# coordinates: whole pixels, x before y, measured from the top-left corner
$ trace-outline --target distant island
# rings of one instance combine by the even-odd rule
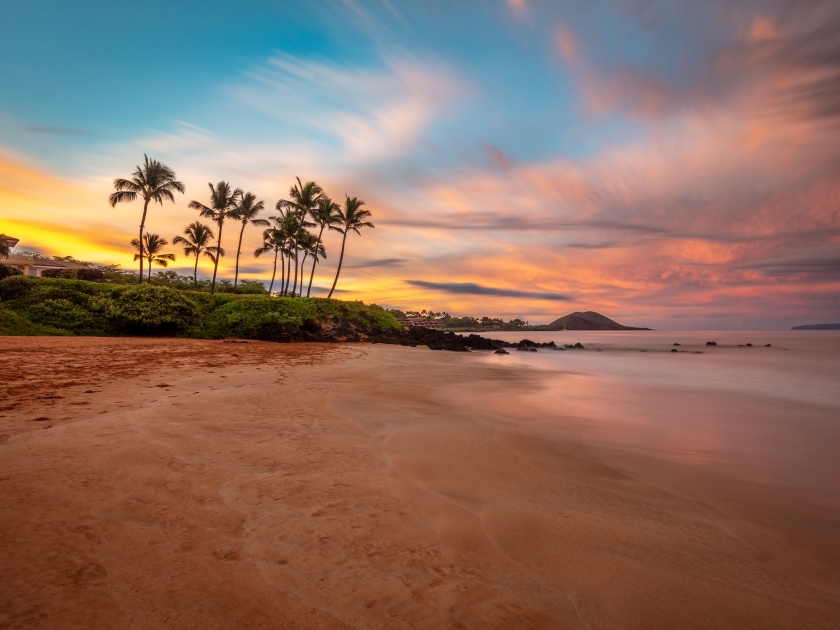
[[[797,326],[793,326],[791,330],[840,330],[840,323],[828,323],[826,324],[804,325]]]
[[[548,331],[563,330],[652,330],[649,328],[640,328],[625,326],[618,323],[596,312],[590,311],[585,312],[574,312],[558,319],[545,326],[534,326],[533,330],[544,330]]]

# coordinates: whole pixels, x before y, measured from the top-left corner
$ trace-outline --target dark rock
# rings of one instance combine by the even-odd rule
[[[574,348],[579,349],[585,349],[585,348],[580,342],[574,344]]]
[[[679,346],[682,344],[677,343],[674,343],[673,346]]]
[[[748,344],[747,342],[746,347],[753,347],[753,344],[749,343]]]
[[[709,341],[704,345],[709,346],[715,346],[717,345],[716,342],[712,341]]]
[[[508,354],[510,353],[506,350],[502,348],[500,348],[496,350],[495,349],[494,354]]]
[[[771,344],[766,344],[765,347],[772,347]]]
[[[677,353],[678,351],[675,349],[671,349],[672,354],[673,353]]]

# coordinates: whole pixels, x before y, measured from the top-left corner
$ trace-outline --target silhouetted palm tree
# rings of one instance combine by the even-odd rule
[[[321,248],[323,231],[326,227],[332,230],[341,231],[336,226],[340,225],[341,221],[341,210],[339,205],[332,201],[329,197],[323,196],[319,201],[316,209],[313,215],[314,220],[320,227],[317,239],[317,244],[316,249]],[[318,257],[314,257],[307,293],[307,297],[310,297],[312,283],[314,276],[315,267],[318,261]],[[325,258],[326,254],[322,257]]]
[[[168,245],[168,241],[153,233],[147,233],[143,235],[143,247],[139,239],[132,239],[131,244],[139,251],[134,256],[135,261],[142,256],[149,262],[148,277],[150,283],[151,270],[153,263],[164,268],[168,266],[168,261],[176,261],[176,255],[169,253],[160,253],[163,248]]]
[[[6,239],[8,238],[6,234],[0,233],[0,258],[8,259],[11,253],[11,247]]]
[[[341,221],[342,227],[340,230],[343,235],[340,258],[334,282],[328,296],[330,299],[335,289],[342,265],[345,248],[347,232],[352,231],[360,235],[359,228],[366,227],[375,228],[373,224],[364,220],[372,216],[369,211],[360,207],[364,205],[364,202],[360,200],[346,196],[345,205],[341,212]]]
[[[280,230],[276,229],[268,229],[263,232],[263,245],[254,252],[255,257],[258,257],[265,253],[272,251],[275,253],[272,277],[269,289],[269,294],[271,294],[276,275],[278,256],[285,246],[287,238],[285,234]],[[283,264],[281,260],[281,273],[283,273]]]
[[[214,270],[210,293],[215,293],[216,278],[219,259],[223,253],[221,246],[222,232],[225,219],[234,213],[238,199],[242,196],[242,191],[238,188],[232,191],[229,183],[221,181],[215,187],[212,183],[208,183],[211,193],[211,203],[209,207],[194,200],[189,203],[189,207],[200,211],[200,216],[214,220],[219,227],[217,246],[217,254],[214,261]]]
[[[281,211],[280,215],[269,217],[275,223],[275,228],[281,232],[285,239],[283,248],[281,251],[281,257],[282,281],[280,295],[287,295],[291,281],[291,262],[298,259],[298,251],[294,244],[295,235],[299,233],[299,228],[298,213],[292,210],[288,211]],[[315,225],[307,221],[304,225],[309,226]]]
[[[242,240],[245,228],[249,223],[258,226],[270,226],[269,221],[257,218],[257,216],[264,208],[264,202],[257,200],[254,194],[249,192],[242,195],[236,207],[230,216],[238,220],[242,223],[238,244],[236,259],[235,269],[234,292],[238,283],[238,269]]]
[[[293,249],[297,250],[297,245],[301,231],[305,226],[307,214],[315,210],[320,199],[323,195],[323,189],[312,181],[303,184],[298,176],[297,179],[297,184],[291,187],[289,195],[290,199],[277,201],[276,210],[281,210],[285,209],[294,211],[298,216],[299,221],[298,228],[293,238]],[[296,259],[294,283],[292,290],[293,296],[296,290],[298,278],[298,265]]]
[[[197,288],[197,267],[199,258],[202,254],[208,257],[215,262],[216,257],[217,247],[208,245],[214,237],[211,227],[198,222],[192,222],[184,231],[186,238],[179,235],[173,239],[173,245],[183,245],[184,252],[186,256],[194,255],[196,260],[194,270],[194,288]],[[224,255],[224,249],[220,252]]]
[[[312,257],[313,261],[313,274],[315,265],[321,260],[326,259],[327,255],[324,246],[315,235],[307,231],[303,231],[300,236],[300,247],[304,254],[301,264],[302,269],[307,257]],[[311,290],[312,277],[311,275],[307,296],[308,298]],[[302,283],[301,285],[301,295],[302,293]]]
[[[172,169],[158,161],[149,158],[144,153],[144,162],[142,166],[138,165],[130,179],[116,178],[113,183],[116,192],[112,193],[109,198],[110,206],[115,207],[118,203],[134,201],[139,195],[145,201],[139,231],[139,239],[140,281],[142,284],[144,254],[143,249],[144,242],[143,235],[148,206],[151,201],[155,201],[163,205],[163,201],[167,199],[174,202],[173,192],[185,193],[184,184],[175,179],[176,175]]]

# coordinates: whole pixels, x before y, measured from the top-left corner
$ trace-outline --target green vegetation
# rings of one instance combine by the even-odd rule
[[[0,335],[172,335],[203,338],[233,337],[280,341],[307,333],[317,335],[333,326],[357,332],[400,331],[400,326],[389,312],[379,306],[321,298],[271,297],[267,295],[211,294],[204,292],[178,290],[162,285],[123,285],[77,280],[36,278],[27,276],[13,276],[0,281]],[[183,277],[191,285],[193,278]]]
[[[469,316],[459,317],[452,317],[448,312],[435,312],[430,310],[414,311],[409,310],[404,312],[397,309],[387,309],[397,320],[420,318],[440,324],[442,328],[454,330],[494,329],[499,330],[526,330],[532,328],[528,322],[517,318],[506,321],[500,318],[482,317],[478,318]]]

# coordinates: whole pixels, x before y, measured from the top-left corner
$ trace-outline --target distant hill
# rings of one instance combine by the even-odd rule
[[[550,330],[652,330],[648,328],[637,328],[622,325],[596,312],[588,311],[586,312],[575,312],[560,318],[545,326],[541,326],[535,327],[535,329]]]
[[[829,323],[827,324],[804,325],[796,326],[792,327],[792,330],[840,330],[840,323]]]

